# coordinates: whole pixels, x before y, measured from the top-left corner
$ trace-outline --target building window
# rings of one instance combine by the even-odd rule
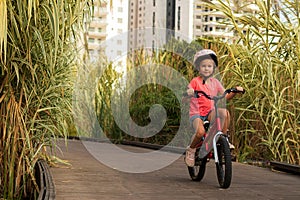
[[[152,22],[152,26],[153,36],[155,33],[155,12],[153,12]]]
[[[122,7],[118,7],[118,12],[123,12],[123,8]]]
[[[155,42],[156,41],[152,40],[152,50],[154,50],[155,46]]]
[[[101,17],[99,17],[94,19],[96,20],[94,21],[99,22],[103,22],[103,18]]]
[[[117,19],[118,23],[122,23],[123,22],[122,18],[119,18]]]
[[[177,29],[180,30],[180,17],[181,19],[180,13],[181,15],[181,9],[179,5],[178,7],[178,16]]]
[[[153,27],[155,27],[155,12],[153,12],[152,23],[153,21],[152,25],[153,23]]]
[[[155,8],[156,4],[156,0],[153,0],[153,5]]]
[[[95,39],[93,38],[89,38],[88,41],[90,43],[94,43]]]
[[[95,27],[89,27],[88,31],[90,32],[94,32],[95,31]]]
[[[221,17],[216,17],[216,21],[219,22],[220,22],[224,19]]]

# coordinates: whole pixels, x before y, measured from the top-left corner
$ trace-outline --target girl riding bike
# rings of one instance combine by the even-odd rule
[[[195,163],[195,158],[196,146],[201,142],[203,137],[205,133],[204,125],[204,121],[210,121],[214,119],[215,113],[214,106],[214,102],[208,99],[203,96],[198,98],[193,97],[194,95],[194,91],[203,91],[207,94],[211,96],[216,96],[219,94],[223,94],[225,90],[221,83],[217,79],[213,77],[214,72],[218,65],[218,61],[217,56],[215,52],[209,49],[203,49],[196,53],[194,57],[194,65],[195,69],[199,71],[199,76],[192,79],[188,86],[187,95],[191,98],[190,103],[190,112],[189,110],[190,121],[195,132],[191,140],[191,144],[187,147],[185,158],[185,162],[189,167],[193,167]],[[226,133],[229,126],[230,120],[230,114],[226,108],[218,108],[220,118],[222,126],[222,132]],[[224,97],[228,100],[232,99],[236,93],[229,93]],[[239,91],[243,91],[243,87],[235,87]]]

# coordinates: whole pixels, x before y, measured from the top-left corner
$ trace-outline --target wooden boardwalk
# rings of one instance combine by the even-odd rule
[[[69,162],[71,166],[60,164],[58,166],[50,168],[51,173],[54,181],[57,200],[119,200],[139,200],[168,199],[172,200],[199,199],[228,199],[233,200],[248,199],[255,200],[300,199],[300,176],[288,174],[280,172],[274,172],[269,169],[233,162],[233,175],[231,187],[225,190],[218,187],[215,167],[213,161],[208,162],[206,173],[204,179],[200,182],[194,182],[190,180],[187,170],[182,157],[167,167],[153,172],[145,173],[125,173],[110,168],[104,165],[94,158],[85,148],[81,141],[75,140],[69,140],[67,149],[62,141],[60,144],[60,151],[57,151],[57,156]],[[129,146],[123,146],[129,151],[151,151],[140,148]]]

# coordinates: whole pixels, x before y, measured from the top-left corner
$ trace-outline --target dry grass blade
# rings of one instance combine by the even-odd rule
[[[216,4],[209,3],[208,5],[215,9],[224,13],[231,21],[225,23],[231,25],[237,34],[236,43],[226,47],[234,55],[226,60],[227,64],[224,70],[225,81],[233,85],[241,85],[248,90],[244,98],[238,100],[234,104],[239,112],[237,116],[236,130],[240,135],[235,135],[236,141],[240,142],[240,158],[244,159],[248,158],[273,159],[295,164],[300,164],[299,151],[300,147],[299,102],[299,81],[297,75],[299,71],[300,56],[299,29],[299,2],[284,0],[276,7],[271,0],[266,1],[258,0],[253,3],[260,11],[256,14],[243,14],[236,11],[229,11],[228,6],[224,1],[218,0]],[[242,141],[253,141],[245,146]],[[250,145],[255,151],[248,153]]]
[[[75,61],[78,53],[72,39],[76,38],[82,24],[85,11],[88,5],[92,5],[93,1],[73,1],[69,2],[61,1],[31,0],[27,2],[0,0],[0,52],[1,56],[0,69],[0,150],[0,198],[11,199],[36,198],[36,192],[39,188],[36,184],[33,170],[38,159],[47,157],[46,147],[56,145],[52,142],[58,137],[67,137],[68,125],[72,122],[71,113],[71,102],[74,71],[76,66]]]
[[[2,63],[6,63],[6,59],[7,43],[7,5],[6,0],[1,0],[0,3],[0,60]]]

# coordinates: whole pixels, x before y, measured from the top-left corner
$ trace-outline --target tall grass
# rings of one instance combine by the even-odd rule
[[[233,44],[228,44],[216,39],[198,39],[193,50],[193,45],[175,40],[166,46],[167,51],[154,52],[148,55],[142,50],[136,53],[134,58],[130,64],[128,70],[150,63],[170,66],[181,73],[189,80],[195,76],[194,71],[189,62],[196,50],[200,49],[199,44],[205,48],[210,48],[216,51],[220,59],[220,68],[223,84],[229,87],[241,85],[248,91],[243,97],[234,99],[229,105],[233,119],[231,129],[232,142],[236,145],[240,161],[250,159],[277,160],[296,164],[300,164],[299,123],[299,76],[300,72],[299,65],[300,52],[299,19],[299,1],[281,1],[281,4],[274,4],[275,1],[264,1],[260,0],[252,1],[235,2],[240,9],[232,9],[227,1],[218,0],[218,4],[207,3],[207,6],[222,12],[229,18],[223,22],[235,32],[235,39]],[[165,144],[172,138],[178,126],[179,117],[178,103],[172,92],[160,85],[148,84],[135,91],[130,101],[130,115],[136,123],[142,126],[149,124],[149,108],[154,104],[163,102],[168,114],[168,119],[162,132],[154,137],[143,139],[143,141]],[[111,116],[111,106],[106,98],[98,97],[106,102],[98,102],[98,120],[107,123],[107,127],[117,130],[112,117],[108,120],[104,120],[105,116]],[[259,10],[256,14],[238,13],[251,3],[255,4]],[[114,137],[136,139],[130,137],[118,130]],[[104,94],[105,88],[100,86],[97,95]],[[108,83],[110,88],[114,81],[110,79]],[[133,85],[138,84],[132,80],[129,84]],[[103,114],[103,107],[109,114]],[[125,90],[123,95],[128,95]],[[171,52],[181,52],[176,54]],[[156,77],[152,77],[154,82]],[[116,77],[108,76],[113,79]]]
[[[284,0],[280,3],[281,8],[275,7],[273,2],[269,0],[265,1],[259,0],[255,0],[255,4],[260,11],[256,14],[241,14],[237,15],[226,2],[220,1],[216,4],[208,3],[209,6],[224,13],[230,20],[225,23],[231,25],[236,33],[236,41],[233,45],[224,44],[227,50],[224,59],[226,65],[224,71],[224,80],[229,84],[243,86],[247,91],[246,95],[235,103],[235,113],[232,109],[235,117],[234,124],[236,129],[234,137],[239,153],[239,160],[252,159],[274,160],[296,164],[300,164],[300,113],[299,106],[300,100],[299,82],[300,60],[299,9],[300,9],[298,1],[290,1]]]
[[[116,71],[113,67],[113,65],[108,63],[109,66],[107,68],[99,79],[97,83],[97,88],[95,96],[95,108],[99,124],[102,129],[105,136],[114,140],[120,141],[122,138],[122,132],[116,124],[115,125],[114,117],[111,111],[112,107],[111,100],[112,96],[116,91],[120,91],[121,90],[121,86],[115,82],[121,78],[122,73]],[[119,97],[120,101],[122,97],[122,92]]]
[[[189,126],[188,114],[185,119],[181,119],[182,112],[188,113],[188,110],[181,109],[189,104],[182,106],[176,96],[176,91],[172,89],[172,84],[179,81],[175,75],[171,73],[168,67],[173,69],[182,75],[188,81],[197,76],[197,72],[192,65],[194,53],[202,48],[210,48],[222,51],[221,45],[213,43],[209,40],[200,40],[190,43],[173,39],[160,50],[152,52],[143,49],[134,51],[134,57],[130,57],[127,67],[127,71],[131,74],[121,92],[119,96],[118,111],[124,110],[122,99],[129,97],[129,107],[130,117],[135,124],[131,127],[126,127],[127,132],[123,132],[115,122],[112,114],[111,93],[115,92],[115,88],[121,88],[121,87],[116,85],[116,80],[123,74],[115,75],[115,71],[110,66],[99,82],[98,89],[96,95],[96,104],[98,121],[109,137],[116,140],[131,140],[164,145],[168,144],[174,137],[177,133],[179,126],[187,125],[186,130],[186,137],[182,138],[174,142],[174,145],[183,146],[184,142],[188,145],[192,131]],[[131,136],[131,134],[139,131],[135,130],[136,126],[145,127],[151,123],[149,112],[151,107],[156,104],[162,105],[166,111],[167,117],[166,121],[162,129],[158,133],[153,136],[144,138]],[[145,84],[138,88],[131,94],[129,88],[133,88],[141,83],[138,82],[146,80],[150,84]],[[161,77],[165,77],[166,81],[170,84],[169,87],[159,84]],[[143,66],[154,66],[151,72],[147,71],[147,67],[143,68]],[[179,89],[181,93],[184,91],[187,85],[185,85]],[[123,119],[125,125],[129,119]],[[185,120],[185,123],[180,124],[181,120]]]
[[[53,139],[67,136],[68,123],[72,121],[70,104],[71,100],[73,79],[76,62],[76,45],[74,41],[78,38],[76,34],[83,21],[84,10],[89,2],[77,1],[54,1],[43,0],[39,1],[3,0],[0,4],[0,86],[0,192],[0,198],[9,199],[15,199],[36,198],[34,192],[39,190],[34,178],[34,167],[37,160],[41,158],[49,159],[45,147],[55,145]]]
[[[107,69],[103,76],[99,80],[98,89],[96,95],[96,104],[98,120],[106,135],[113,139],[118,141],[123,140],[131,140],[162,144],[167,144],[177,131],[180,118],[180,106],[178,101],[173,92],[175,92],[161,85],[157,84],[159,75],[168,76],[171,83],[172,77],[166,72],[154,70],[150,72],[141,66],[165,64],[164,65],[179,69],[181,65],[189,65],[187,61],[180,60],[180,56],[165,51],[148,53],[147,50],[141,49],[143,50],[136,50],[134,53],[133,59],[129,59],[126,71],[131,74],[131,78],[127,78],[123,85],[117,85],[116,82],[121,76],[129,74],[117,74],[113,68],[109,67]],[[162,105],[167,111],[168,118],[162,131],[154,136],[147,138],[139,138],[131,136],[132,132],[138,132],[133,128],[136,126],[128,127],[128,120],[123,119],[124,124],[116,124],[114,116],[112,116],[112,106],[118,106],[116,114],[122,114],[124,113],[119,113],[125,110],[123,104],[128,102],[123,102],[128,99],[129,103],[129,114],[135,125],[143,127],[148,125],[151,121],[149,115],[150,108],[155,104]],[[119,99],[113,99],[121,102],[116,105],[112,105],[111,102],[112,93],[115,93],[118,92]],[[147,79],[150,84],[146,84],[136,89],[132,94],[130,89],[140,84],[139,82]],[[122,131],[119,127],[124,125],[128,131]],[[186,72],[189,67],[193,73],[193,71],[191,66],[184,68]],[[153,74],[153,76],[148,76],[149,73]],[[126,118],[125,114],[121,116]],[[178,46],[177,48],[182,48]]]
[[[168,144],[171,145],[182,146],[185,142],[187,146],[190,139],[189,132],[186,136],[186,138],[178,138],[179,141],[175,141],[174,138],[178,131],[180,126],[184,126],[184,124],[188,124],[188,122],[181,124],[182,120],[188,120],[188,118],[182,119],[183,113],[187,113],[187,110],[183,110],[180,101],[176,96],[177,91],[178,92],[182,93],[187,85],[179,88],[175,89],[176,82],[180,84],[180,81],[175,73],[170,73],[170,68],[171,68],[178,72],[188,80],[195,75],[191,61],[196,51],[199,47],[197,43],[190,44],[184,41],[180,41],[173,39],[161,49],[149,53],[141,52],[137,52],[138,55],[136,60],[129,64],[128,70],[140,70],[141,66],[145,66],[149,65],[153,66],[153,70],[151,72],[147,71],[139,74],[144,74],[146,75],[134,80],[138,81],[146,79],[152,84],[147,84],[139,88],[135,91],[131,97],[130,106],[130,112],[134,122],[140,126],[145,126],[151,123],[149,115],[150,108],[154,105],[157,104],[161,105],[166,111],[166,115],[167,115],[165,123],[162,129],[158,133],[151,137],[145,138],[130,138],[132,139],[150,143],[154,143],[164,145]],[[138,84],[133,81],[128,83],[129,87]],[[167,83],[164,85],[159,83],[161,82]],[[160,121],[163,121],[159,114]],[[148,75],[150,72],[151,76]]]

